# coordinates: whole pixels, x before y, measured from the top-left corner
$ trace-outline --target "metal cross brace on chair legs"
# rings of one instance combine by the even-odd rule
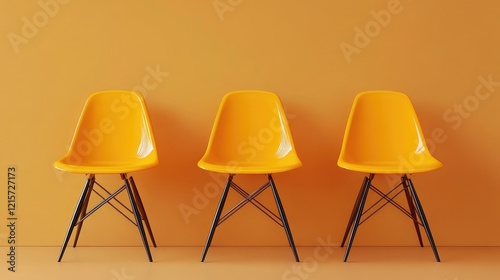
[[[244,206],[249,203],[253,205],[280,226],[284,228],[288,239],[288,241],[294,255],[296,261],[299,262],[299,258],[296,249],[292,235],[280,197],[271,174],[268,174],[268,180],[265,184],[258,188],[253,193],[248,193],[235,183],[233,181],[234,174],[230,174],[228,178],[215,214],[206,244],[203,253],[201,261],[204,261],[207,253],[212,241],[216,228]],[[279,216],[273,212],[257,200],[256,197],[269,187],[271,187],[275,201],[279,214]],[[244,199],[237,204],[223,215],[222,213],[227,196],[230,188],[234,189],[237,193],[241,195]]]
[[[122,186],[112,193],[107,190],[95,180],[95,174],[90,174],[87,180],[72,217],[59,257],[58,262],[60,262],[62,258],[74,228],[77,227],[74,240],[73,247],[76,247],[83,224],[83,222],[105,204],[109,205],[115,209],[134,225],[138,227],[149,261],[152,262],[152,258],[143,223],[144,222],[153,246],[156,247],[156,244],[147,215],[135,183],[132,177],[129,177],[125,174],[120,174],[121,178],[124,182]],[[120,193],[126,189],[132,210],[116,198]],[[103,200],[88,211],[87,210],[88,204],[92,193],[96,194]],[[117,207],[111,202],[116,202],[130,213],[134,215],[134,221]],[[99,186],[107,195],[106,197],[95,189],[94,185]]]
[[[421,204],[414,187],[412,180],[406,174],[402,175],[400,183],[388,192],[384,193],[371,184],[375,174],[370,174],[370,177],[365,177],[351,214],[342,242],[340,247],[343,247],[349,235],[348,242],[344,258],[344,263],[347,259],[358,227],[386,205],[390,203],[407,216],[413,220],[420,246],[423,247],[423,244],[419,226],[424,227],[426,233],[437,262],[440,262],[440,258],[428,223]],[[364,208],[369,189],[378,194],[381,198],[366,210]],[[394,200],[394,199],[404,191],[410,211],[407,210]],[[382,201],[386,201],[382,205],[378,206]],[[363,215],[368,215],[363,219],[361,219]],[[395,191],[402,187],[398,192]],[[376,209],[369,213],[374,208]]]

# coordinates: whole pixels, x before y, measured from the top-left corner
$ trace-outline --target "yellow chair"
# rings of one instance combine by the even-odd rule
[[[276,94],[264,91],[248,90],[229,92],[224,96],[217,114],[205,154],[198,163],[199,167],[209,171],[228,174],[228,178],[213,220],[201,261],[204,261],[216,229],[224,221],[249,202],[278,224],[284,228],[296,261],[299,260],[292,235],[272,174],[291,170],[300,167],[302,164],[296,153],[285,113],[280,100]],[[238,174],[263,174],[267,175],[266,183],[251,193],[245,191],[233,181],[233,177]],[[255,198],[270,186],[272,190],[279,214],[274,213]],[[222,213],[227,195],[230,187],[245,198],[222,216]]]
[[[413,220],[420,245],[423,247],[419,226],[423,226],[437,261],[441,261],[428,223],[421,204],[409,175],[413,173],[427,172],[439,168],[443,165],[431,155],[426,145],[425,139],[416,114],[408,96],[402,93],[390,91],[366,91],[358,94],[355,98],[346,127],[342,147],[338,161],[338,166],[349,170],[368,173],[369,177],[365,177],[351,214],[341,245],[343,247],[348,236],[348,242],[343,262],[347,260],[358,226],[387,204],[392,204]],[[375,174],[397,174],[401,176],[401,182],[389,191],[385,193],[372,184]],[[365,204],[369,189],[378,194],[381,198],[370,207],[364,211]],[[396,196],[404,191],[409,207],[409,212],[394,200]]]
[[[105,204],[109,204],[126,218],[138,227],[149,261],[153,261],[143,224],[145,224],[154,247],[157,246],[142,202],[132,176],[128,176],[127,173],[148,169],[158,165],[158,158],[152,128],[144,100],[140,94],[128,91],[113,90],[93,93],[87,100],[79,120],[68,152],[54,164],[55,168],[64,171],[74,173],[87,174],[87,179],[71,220],[58,260],[60,263],[75,226],[77,229],[73,247],[76,246],[84,220]],[[125,184],[112,193],[107,190],[96,181],[96,174],[118,174]],[[87,208],[92,192],[104,199],[88,212]],[[131,209],[118,200],[116,196],[126,189],[130,201]],[[120,208],[129,211],[128,215],[122,212]],[[133,219],[128,216],[133,214]],[[99,186],[99,192],[95,186]]]

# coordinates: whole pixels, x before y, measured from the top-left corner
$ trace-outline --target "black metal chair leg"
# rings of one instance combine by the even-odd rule
[[[365,176],[364,179],[359,191],[359,192],[352,210],[351,215],[342,240],[341,245],[340,247],[344,247],[346,241],[354,220],[354,218],[357,212],[364,188],[363,188],[366,183],[367,178]]]
[[[73,245],[73,247],[76,247],[78,242],[81,230],[83,226],[83,221],[84,223],[83,217],[85,216],[90,198],[92,193],[93,187],[95,181],[95,177],[94,179],[92,179],[84,201],[80,212],[79,219],[79,223],[77,220],[77,228],[75,234]]]
[[[81,194],[78,202],[74,212],[69,226],[66,235],[59,255],[58,262],[60,262],[61,261],[63,256],[69,240],[71,236],[73,229],[75,226],[81,213],[84,202],[88,192],[90,191],[90,187],[89,187],[91,183],[94,179],[94,175],[92,173],[86,181],[85,185]]]
[[[137,188],[132,176],[130,176],[129,179],[135,198],[136,201],[143,220],[149,233],[150,238],[152,243],[155,248],[157,247],[156,243],[146,212]]]
[[[153,261],[149,246],[145,232],[142,222],[141,216],[138,209],[137,203],[134,197],[133,191],[130,185],[131,185],[128,179],[126,174],[121,174],[121,177],[125,183],[128,194],[137,225],[140,234],[149,260],[151,262]]]
[[[285,212],[280,198],[278,192],[271,174],[268,175],[268,176],[271,187],[277,206],[286,234],[288,238],[289,243],[294,255],[296,262],[300,262],[298,255],[293,238]]]
[[[422,223],[427,235],[434,254],[437,262],[440,262],[440,258],[433,238],[430,227],[428,223],[422,206],[418,197],[412,181],[406,175],[404,176],[408,183],[409,188],[415,202],[416,209],[420,217]]]
[[[369,189],[370,189],[371,181],[373,180],[374,174],[370,174],[370,176],[367,180],[366,178],[364,186],[362,188],[363,190],[361,198],[353,224],[348,242],[343,261],[346,262],[348,258],[357,229],[359,225],[360,219],[363,213],[364,206],[365,204]]]
[[[403,185],[403,186],[407,200],[409,207],[410,212],[413,220],[415,229],[416,231],[420,246],[423,247],[423,242],[421,234],[417,216],[414,203],[413,204],[413,199],[410,192],[408,188],[408,184],[404,176],[401,178]]]
[[[201,260],[201,262],[204,262],[207,253],[212,241],[216,228],[218,225],[220,217],[222,213],[227,196],[229,190],[231,185],[232,179],[234,175],[230,174],[228,178],[222,195],[217,208],[212,224],[208,237],[206,242]]]

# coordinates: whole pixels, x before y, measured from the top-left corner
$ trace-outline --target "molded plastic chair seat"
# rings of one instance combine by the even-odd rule
[[[228,173],[228,171],[232,171],[229,173],[236,174],[258,174],[277,173],[289,171],[296,168],[302,165],[291,164],[273,165],[269,165],[268,163],[264,162],[238,163],[236,169],[228,170],[228,166],[220,164],[211,164],[204,162],[206,163],[200,163],[199,166],[206,170],[222,173]]]
[[[89,96],[77,126],[71,146],[66,155],[55,163],[55,167],[64,171],[87,174],[92,173],[121,173],[141,170],[153,167],[158,165],[158,158],[149,119],[142,96],[134,92],[122,91],[105,91],[95,93]]]
[[[419,241],[421,246],[423,246],[419,225],[424,227],[437,261],[440,260],[429,226],[409,174],[431,171],[441,167],[442,163],[435,159],[428,150],[422,130],[410,99],[404,93],[389,91],[366,91],[358,94],[355,98],[346,127],[342,147],[338,161],[338,166],[349,170],[370,173],[369,177],[365,177],[351,214],[342,243],[343,247],[350,231],[348,244],[343,261],[347,260],[358,226],[386,205],[391,204],[413,220]],[[401,174],[401,183],[389,191],[385,193],[375,187],[372,182],[376,174]],[[376,192],[381,198],[364,212],[364,206],[369,190]],[[409,206],[409,211],[405,209],[393,199],[404,190]],[[382,202],[386,202],[378,208],[373,207]],[[368,216],[364,221],[360,218],[364,215]],[[398,187],[404,188],[396,193]]]
[[[261,91],[238,91],[226,94],[223,99],[215,123],[214,129],[211,136],[206,153],[198,163],[200,168],[216,172],[238,174],[256,174],[284,172],[300,167],[302,164],[298,157],[294,148],[285,113],[278,96],[273,93]],[[232,168],[228,173],[228,167]]]
[[[272,176],[273,173],[289,171],[302,165],[296,153],[285,113],[280,100],[276,94],[264,91],[248,90],[229,92],[223,98],[216,117],[205,154],[198,163],[199,167],[209,171],[229,174],[223,193],[212,224],[202,257],[202,261],[204,261],[212,240],[216,227],[248,203],[252,204],[285,229],[286,233],[296,261],[299,260],[287,219]],[[252,193],[248,193],[233,182],[233,177],[237,174],[267,174],[267,182]],[[272,189],[278,209],[279,215],[275,214],[255,199],[268,187]],[[221,217],[227,194],[231,187],[245,199]]]
[[[152,242],[156,248],[156,245],[144,207],[132,176],[128,177],[127,173],[151,168],[159,164],[154,137],[149,117],[144,100],[140,94],[128,91],[113,90],[97,92],[89,96],[80,117],[68,152],[59,160],[54,163],[55,168],[63,171],[88,175],[86,183],[78,202],[65,238],[58,261],[61,261],[74,227],[78,226],[73,246],[76,246],[84,220],[105,204],[109,204],[138,227],[148,258],[152,261],[148,243],[143,224],[145,224]],[[119,174],[125,184],[112,194],[95,180],[95,174]],[[87,212],[87,208],[92,192],[102,197],[103,201]],[[124,190],[128,193],[132,210],[119,201],[116,196]],[[135,221],[122,212],[118,206],[124,207],[130,213],[134,215]],[[101,188],[104,193],[100,193],[94,188],[94,184]],[[117,201],[119,205],[115,206],[112,201]]]
[[[438,168],[443,165],[432,156],[426,146],[424,137],[417,117],[410,100],[405,94],[388,91],[373,91],[360,93],[356,96],[351,114],[347,124],[343,146],[338,162],[339,167],[355,171],[373,173],[394,174],[427,172]]]
[[[128,163],[123,161],[118,162],[106,161],[108,162],[102,161],[100,162],[96,161],[92,163],[87,164],[75,165],[66,163],[62,161],[55,164],[55,168],[65,171],[73,173],[88,174],[90,173],[95,174],[111,174],[128,173],[136,171],[144,170],[145,168],[151,168],[157,165],[151,165],[150,167],[146,167],[142,164],[138,164],[138,163],[131,160]]]
[[[399,174],[404,173],[409,174],[427,172],[439,168],[438,166],[439,162],[430,162],[425,166],[421,166],[410,168],[401,168],[398,166],[402,162],[381,162],[365,161],[358,164],[349,163],[345,162],[341,164],[339,163],[338,165],[343,168],[354,171],[370,173],[385,174]]]

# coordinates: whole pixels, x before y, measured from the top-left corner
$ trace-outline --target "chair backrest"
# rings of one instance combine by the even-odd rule
[[[440,167],[443,165],[431,155],[427,147],[424,135],[412,104],[408,96],[400,92],[386,91],[366,91],[358,94],[355,98],[347,124],[338,163],[340,167],[357,171],[376,173],[411,173],[429,171]]]
[[[131,91],[111,90],[98,92],[89,96],[79,119],[68,153],[60,161],[66,164],[74,165],[119,166],[151,167],[158,164],[156,146],[149,116],[144,100],[140,94]]]
[[[227,93],[223,98],[216,117],[205,154],[198,164],[201,168],[224,173],[271,173],[284,171],[301,166],[301,162],[297,156],[284,109],[278,96],[272,92],[252,90],[244,90]]]

